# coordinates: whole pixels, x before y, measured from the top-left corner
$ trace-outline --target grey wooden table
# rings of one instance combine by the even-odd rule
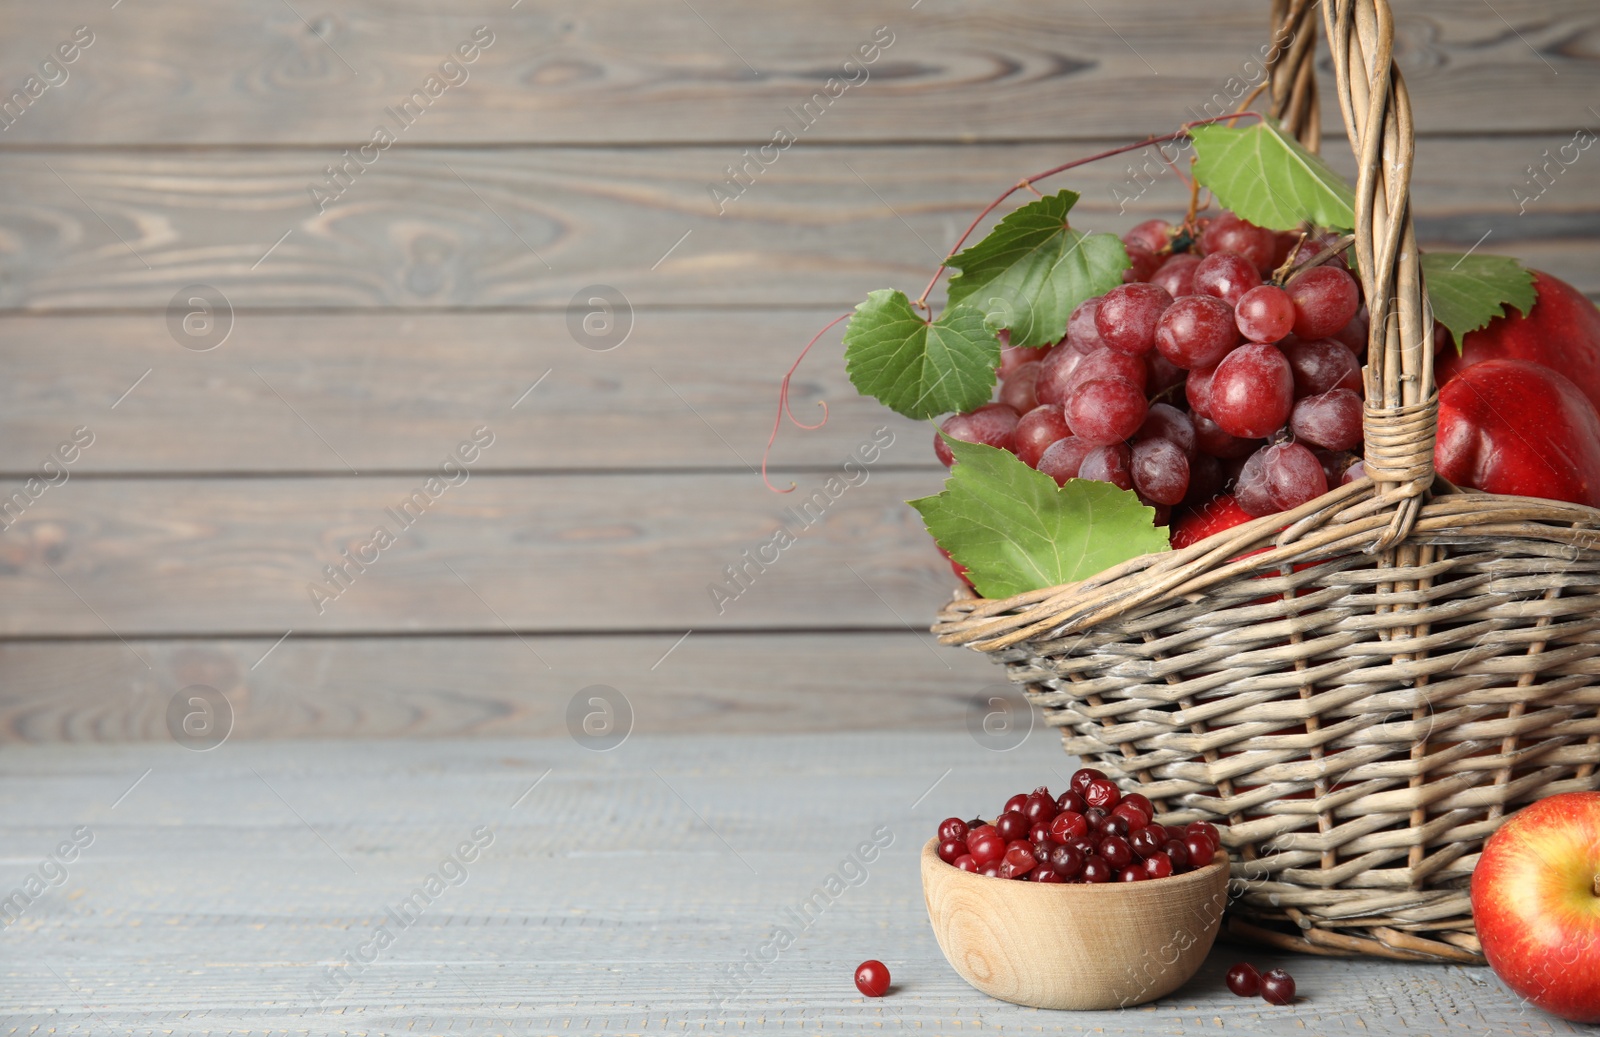
[[[0,1034],[721,1033],[899,1031],[929,1033],[1564,1034],[1586,1032],[1519,1003],[1487,969],[1293,958],[1219,945],[1194,981],[1159,1003],[1118,1013],[1057,1013],[1018,1008],[973,992],[945,964],[927,926],[916,869],[918,848],[941,816],[991,809],[1007,792],[1071,773],[1050,732],[1038,729],[1013,751],[988,751],[963,734],[634,737],[608,752],[588,751],[569,739],[226,743],[206,753],[159,745],[9,747],[0,758],[0,819],[5,890],[24,881],[63,840],[88,841],[60,878],[0,932]],[[1226,967],[1244,957],[1290,966],[1303,998],[1283,1009],[1231,996],[1221,982]],[[874,832],[886,848],[804,925],[790,915]],[[867,1001],[852,988],[853,966],[874,956],[888,962],[896,982],[889,998]],[[778,924],[795,930],[795,942],[739,983],[729,969],[753,958]]]

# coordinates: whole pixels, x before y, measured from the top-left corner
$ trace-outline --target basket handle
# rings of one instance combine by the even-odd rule
[[[1266,68],[1271,90],[1271,114],[1311,152],[1319,151],[1321,135],[1321,114],[1316,81],[1317,0],[1273,0],[1271,23],[1273,37],[1266,59]]]
[[[1433,460],[1438,406],[1433,374],[1433,318],[1424,285],[1409,204],[1409,185],[1414,159],[1414,132],[1408,91],[1393,58],[1394,26],[1389,0],[1322,0],[1324,22],[1336,77],[1338,99],[1359,170],[1355,194],[1355,252],[1370,316],[1364,423],[1364,464],[1374,482],[1380,510],[1395,509],[1392,523],[1372,549],[1381,551],[1405,539],[1434,480]]]

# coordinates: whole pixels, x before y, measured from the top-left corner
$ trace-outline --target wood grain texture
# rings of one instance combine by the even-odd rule
[[[9,186],[11,203],[0,207],[0,309],[51,311],[116,308],[165,311],[182,286],[198,282],[218,287],[235,309],[539,307],[565,311],[582,288],[599,283],[616,287],[635,308],[744,305],[853,305],[874,287],[919,289],[975,213],[1017,178],[1129,139],[1062,145],[791,148],[721,213],[710,192],[740,151],[723,147],[644,149],[391,150],[352,182],[343,197],[319,214],[308,188],[339,153],[313,150],[0,153],[0,176]],[[1432,140],[1419,145],[1413,191],[1423,246],[1465,250],[1490,233],[1482,248],[1516,255],[1591,292],[1600,292],[1594,241],[1600,237],[1600,153],[1574,149],[1570,166],[1554,160],[1544,189],[1529,174],[1573,136],[1570,131],[1545,136]],[[1049,184],[1082,193],[1074,218],[1086,229],[1122,231],[1142,219],[1179,213],[1187,194],[1153,154],[1083,167]],[[1326,151],[1338,169],[1354,171],[1344,140],[1330,138]]]
[[[0,58],[12,91],[80,24],[91,27],[95,41],[6,133],[6,143],[364,143],[387,108],[418,89],[478,26],[488,26],[495,41],[456,81],[406,134],[407,142],[767,141],[792,107],[814,97],[881,25],[894,35],[867,78],[827,108],[807,137],[826,140],[1053,138],[1168,126],[1188,105],[1203,106],[1267,40],[1264,7],[1258,0],[1225,0],[1176,18],[1169,0],[1135,0],[1105,8],[1016,0],[975,9],[947,0],[929,0],[917,5],[832,1],[793,8],[763,6],[758,18],[739,0],[702,0],[691,13],[671,4],[643,9],[613,0],[576,7],[551,0],[447,13],[420,1],[289,7],[267,0],[175,13],[69,0],[12,14]],[[1594,9],[1583,0],[1500,0],[1494,6],[1420,0],[1400,9],[1400,57],[1416,100],[1418,126],[1437,131],[1576,127],[1600,90]],[[1538,93],[1549,102],[1531,107],[1517,100]],[[1323,125],[1339,124],[1331,107]]]
[[[588,753],[564,739],[227,744],[207,754],[160,746],[16,746],[0,757],[0,835],[9,847],[7,892],[80,824],[94,836],[62,880],[0,934],[0,1033],[108,1034],[122,1032],[572,1034],[663,1032],[782,1033],[838,1032],[1184,1034],[1531,1035],[1587,1033],[1517,1001],[1487,969],[1293,957],[1229,947],[1213,953],[1192,982],[1142,1010],[1083,1014],[1020,1009],[975,993],[942,961],[922,903],[916,851],[943,815],[991,809],[1017,788],[1059,783],[1073,764],[1040,732],[1012,753],[982,752],[963,735],[880,734],[635,739],[610,753]],[[1238,957],[1292,970],[1302,999],[1289,1009],[1231,996],[1221,978]],[[480,826],[494,839],[403,930],[386,916]],[[897,983],[889,999],[865,1000],[850,987],[850,969],[869,955],[886,961]],[[327,968],[368,941],[381,924],[396,938],[370,967],[348,967],[323,1002]],[[795,941],[737,984],[730,976],[785,924]],[[872,838],[888,845],[847,868],[840,863]],[[811,899],[810,925],[790,920]],[[837,896],[823,887],[839,873]]]
[[[151,669],[118,641],[0,643],[0,742],[115,742],[171,740],[166,713],[171,697],[194,684],[206,685],[227,696],[232,712],[229,740],[309,738],[566,737],[570,702],[590,685],[603,684],[626,696],[632,729],[641,735],[934,729],[962,731],[971,699],[987,688],[1021,702],[990,662],[975,653],[929,650],[932,638],[907,631],[809,634],[719,633],[697,630],[691,634],[613,635],[588,637],[514,636],[284,639],[138,641],[133,647]],[[763,674],[754,685],[744,675]]]
[[[96,439],[69,468],[73,472],[349,472],[340,456],[362,473],[432,470],[473,429],[487,422],[498,438],[474,466],[477,471],[731,468],[758,465],[773,423],[782,373],[813,333],[838,314],[830,310],[641,311],[626,342],[609,352],[581,349],[560,313],[240,315],[226,343],[205,353],[179,348],[162,315],[0,317],[0,454],[0,497],[13,492],[78,426],[89,426]],[[813,424],[827,401],[829,421],[810,433],[785,422],[772,452],[772,480],[786,486],[796,465],[838,467],[879,429],[892,429],[899,445],[882,462],[936,468],[928,425],[902,418],[855,392],[845,375],[838,329],[817,348],[791,384],[794,415]]]
[[[826,475],[804,476],[795,495],[776,498],[753,473],[477,476],[441,493],[407,528],[391,514],[425,487],[425,477],[76,479],[46,490],[0,538],[0,566],[9,592],[0,598],[0,635],[171,636],[199,633],[279,636],[287,630],[346,632],[589,631],[683,631],[687,629],[924,628],[936,604],[948,599],[954,580],[905,499],[938,491],[942,481],[933,473],[866,470],[829,502]],[[820,492],[810,527],[784,512]],[[336,584],[325,573],[334,563],[351,566]],[[745,567],[743,592],[726,570]],[[345,551],[370,563],[363,573],[346,559]],[[785,520],[792,527],[789,547],[778,534]],[[719,603],[708,590],[714,583],[727,589]],[[395,539],[384,549],[378,526]],[[762,546],[772,565],[761,571]]]

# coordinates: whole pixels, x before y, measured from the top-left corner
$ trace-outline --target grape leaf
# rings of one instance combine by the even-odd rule
[[[964,302],[982,309],[994,329],[1009,329],[1012,346],[1036,347],[1052,344],[1063,338],[1071,311],[1086,298],[1104,293],[1122,282],[1122,272],[1130,265],[1124,246],[1116,236],[1106,233],[1084,233],[1069,226],[1067,215],[1080,196],[1067,189],[1054,195],[1041,198],[1007,215],[984,239],[948,260],[948,265],[961,271],[949,281],[949,298],[952,304]]]
[[[908,418],[924,419],[952,411],[965,411],[989,402],[1001,356],[997,335],[986,325],[983,313],[969,306],[949,306],[937,321],[928,322],[914,310],[908,297],[898,290],[875,290],[857,307],[844,336],[847,372],[855,388]]]
[[[1246,127],[1232,128],[1216,123],[1189,130],[1197,155],[1193,173],[1200,184],[1212,191],[1219,203],[1250,223],[1278,231],[1294,230],[1303,222],[1332,229],[1347,230],[1354,228],[1354,196],[1349,184],[1322,159],[1306,150],[1297,140],[1283,133],[1275,120],[1265,120]]]
[[[1167,532],[1154,526],[1154,510],[1139,503],[1136,494],[1099,481],[1071,480],[1059,488],[1053,478],[1033,469],[1006,450],[945,438],[956,459],[943,493],[907,502],[918,510],[936,541],[968,570],[968,577],[982,596],[999,599],[1032,590],[1078,581],[1139,555],[1168,550]]]
[[[1435,321],[1443,325],[1450,331],[1458,352],[1466,333],[1486,326],[1494,318],[1505,314],[1508,305],[1527,315],[1537,300],[1533,274],[1513,258],[1491,255],[1466,255],[1450,253],[1423,253],[1420,261]]]

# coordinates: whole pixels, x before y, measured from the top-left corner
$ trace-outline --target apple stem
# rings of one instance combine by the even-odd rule
[[[1596,897],[1600,899],[1600,872],[1597,872],[1594,877],[1593,886],[1593,892]]]

